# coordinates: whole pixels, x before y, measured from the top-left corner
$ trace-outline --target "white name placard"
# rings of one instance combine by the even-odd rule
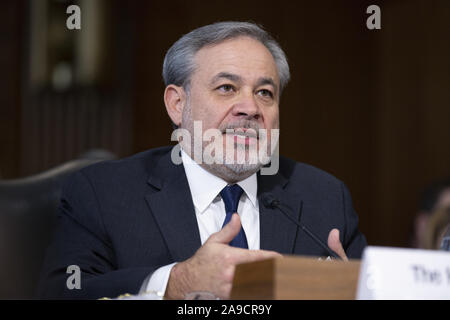
[[[450,299],[450,252],[442,251],[380,247],[368,246],[363,253],[363,254],[358,284],[357,299],[362,300],[383,299]]]

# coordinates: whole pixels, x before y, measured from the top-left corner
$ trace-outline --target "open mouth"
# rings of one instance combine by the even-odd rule
[[[240,128],[237,128],[233,129],[227,129],[223,134],[227,135],[227,136],[232,138],[235,143],[249,145],[257,142],[258,140],[258,135],[257,131],[253,129]]]

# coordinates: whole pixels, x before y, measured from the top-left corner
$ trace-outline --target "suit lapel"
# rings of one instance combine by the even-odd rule
[[[292,217],[298,221],[300,217],[300,211],[302,200],[300,195],[288,192],[284,188],[288,181],[279,173],[273,176],[262,176],[258,174],[258,192],[260,216],[260,248],[266,250],[273,250],[281,253],[290,254],[294,253],[296,239],[299,231],[297,226],[285,216],[279,209],[266,208],[263,203],[261,196],[265,193],[269,192],[285,206],[289,207],[289,209],[282,208],[289,213]]]
[[[156,190],[146,195],[146,200],[153,215],[159,227],[174,261],[182,261],[192,256],[201,245],[201,241],[192,198],[183,165],[176,165],[171,162],[170,153],[162,157],[156,167],[151,170],[152,174],[147,182]]]
[[[170,152],[160,158],[158,162],[151,164],[151,174],[148,181],[153,190],[146,195],[147,204],[159,227],[174,261],[182,261],[192,256],[201,245],[201,241],[194,207],[189,186],[183,166],[171,163]],[[302,200],[300,195],[285,190],[288,180],[279,173],[271,176],[261,176],[258,172],[258,193],[260,217],[260,248],[266,250],[272,250],[282,253],[294,253],[295,244],[299,230],[296,225],[287,218],[277,209],[266,208],[261,198],[262,194],[269,192],[274,196],[284,205],[290,208],[286,210],[294,219],[299,220]]]

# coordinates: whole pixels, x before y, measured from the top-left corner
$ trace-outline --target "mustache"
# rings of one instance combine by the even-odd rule
[[[262,127],[257,123],[251,121],[246,120],[233,123],[229,123],[225,125],[220,127],[219,129],[223,134],[228,133],[233,133],[241,135],[250,137],[259,138],[259,131]]]

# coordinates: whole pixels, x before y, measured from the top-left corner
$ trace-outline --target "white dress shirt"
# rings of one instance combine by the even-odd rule
[[[224,203],[220,196],[220,192],[227,184],[227,182],[205,170],[193,160],[182,150],[182,160],[190,189],[194,206],[202,245],[212,234],[221,230],[226,214]],[[245,232],[249,249],[256,250],[260,248],[259,207],[257,197],[257,178],[256,173],[246,179],[237,183],[244,191],[240,199],[238,206],[238,213],[241,219],[242,226]],[[141,288],[141,293],[146,291],[157,292],[160,297],[164,295],[172,267],[177,263],[173,263],[159,268],[145,280]]]

